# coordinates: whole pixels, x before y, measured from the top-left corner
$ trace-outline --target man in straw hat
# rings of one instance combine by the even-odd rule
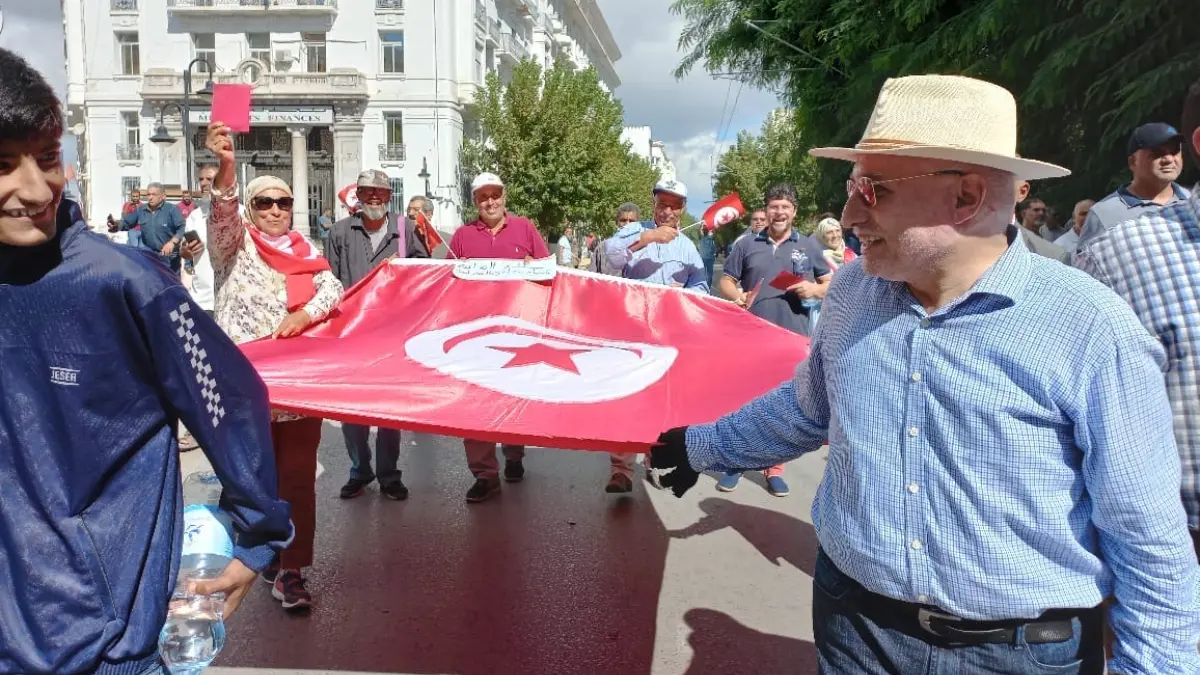
[[[857,230],[864,256],[834,274],[808,360],[800,365],[793,380],[714,423],[664,432],[651,455],[656,469],[674,469],[661,480],[681,496],[705,470],[756,469],[788,461],[829,443],[828,468],[815,499],[812,517],[820,544],[814,572],[814,631],[820,665],[825,673],[1103,673],[1102,599],[1116,596],[1108,617],[1118,640],[1109,670],[1119,673],[1200,673],[1200,578],[1178,492],[1181,472],[1161,369],[1165,353],[1118,296],[1080,271],[1034,254],[1007,229],[1014,206],[1014,180],[1066,176],[1063,168],[1016,157],[1016,104],[1009,91],[965,77],[917,76],[887,80],[861,142],[855,148],[821,148],[811,154],[854,162],[842,223]]]

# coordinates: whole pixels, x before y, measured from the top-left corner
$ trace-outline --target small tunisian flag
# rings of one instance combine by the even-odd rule
[[[416,231],[422,239],[430,255],[432,255],[435,249],[444,241],[435,228],[431,225],[422,211],[418,211],[416,219]]]
[[[702,218],[705,231],[713,230],[740,218],[745,212],[745,208],[736,191],[718,200],[707,209]]]
[[[353,214],[357,212],[359,208],[359,204],[357,196],[357,184],[352,184],[342,189],[338,194],[338,198],[346,207],[349,213]]]
[[[560,268],[551,283],[511,280],[477,281],[455,277],[455,261],[399,259],[379,267],[350,291],[329,319],[295,338],[249,342],[241,346],[268,386],[273,408],[341,421],[498,442],[584,450],[641,452],[668,428],[714,420],[786,381],[808,353],[808,340],[771,324],[726,301],[674,288]]]

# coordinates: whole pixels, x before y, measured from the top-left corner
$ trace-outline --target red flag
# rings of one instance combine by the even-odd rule
[[[684,290],[560,268],[552,282],[474,281],[456,278],[454,261],[400,259],[381,266],[351,290],[329,319],[292,339],[255,341],[241,346],[268,385],[272,407],[324,418],[490,441],[572,449],[643,452],[663,430],[676,426],[712,421],[787,380],[808,353],[808,340],[760,319],[729,302]]]
[[[435,250],[444,241],[433,226],[429,223],[425,215],[422,211],[418,211],[416,219],[416,231],[422,239],[426,246],[427,250],[431,256]]]
[[[354,214],[358,211],[359,205],[357,195],[357,184],[352,184],[342,189],[338,194],[339,199],[347,209],[350,214]]]
[[[745,208],[737,193],[731,193],[712,204],[705,212],[702,218],[705,231],[713,230],[723,225],[738,219],[745,213]]]

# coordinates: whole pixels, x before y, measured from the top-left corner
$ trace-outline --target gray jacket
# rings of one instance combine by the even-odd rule
[[[405,217],[403,236],[399,230],[399,218],[397,214],[388,214],[387,234],[378,250],[373,251],[369,236],[364,226],[363,216],[360,212],[336,222],[332,228],[325,246],[325,255],[335,275],[347,290],[393,255],[408,258],[426,258],[430,257],[424,242],[416,232],[416,222]],[[399,250],[401,240],[404,244],[404,251]]]

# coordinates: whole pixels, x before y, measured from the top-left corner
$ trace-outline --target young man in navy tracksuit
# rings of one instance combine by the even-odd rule
[[[157,641],[178,570],[181,539],[181,479],[175,428],[182,420],[205,448],[223,485],[222,505],[231,515],[238,538],[234,560],[220,578],[194,585],[195,593],[226,592],[226,613],[233,611],[256,576],[289,541],[292,530],[287,504],[278,500],[265,387],[238,349],[192,300],[167,268],[144,252],[112,244],[87,230],[77,205],[61,198],[66,182],[61,157],[62,114],[54,91],[25,61],[0,48],[0,330],[0,673],[130,675],[165,672],[156,657]]]

